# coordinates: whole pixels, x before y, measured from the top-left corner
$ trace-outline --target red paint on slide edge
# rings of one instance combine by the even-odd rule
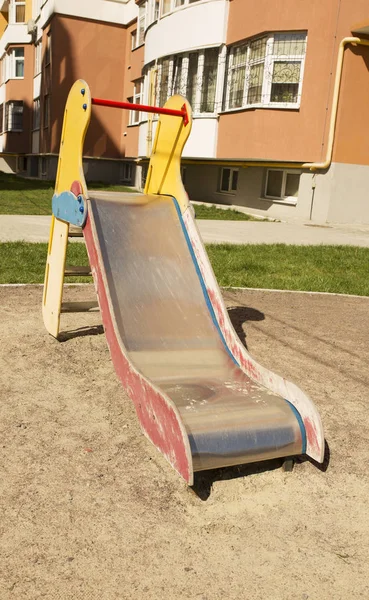
[[[150,383],[134,370],[121,348],[114,327],[102,274],[102,268],[100,264],[92,230],[90,213],[83,230],[92,271],[99,300],[100,308],[106,336],[113,364],[120,380],[135,406],[139,421],[144,431],[151,441],[164,455],[170,463],[189,484],[190,484],[192,475],[183,432],[179,422],[179,417],[164,397],[150,385]]]

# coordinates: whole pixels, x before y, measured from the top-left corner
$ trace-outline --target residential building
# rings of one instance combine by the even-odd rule
[[[12,169],[24,170],[24,174],[52,177],[55,171],[64,105],[70,85],[80,76],[88,81],[94,96],[161,105],[176,92],[187,97],[193,108],[193,129],[184,151],[182,173],[190,199],[241,206],[256,215],[318,222],[369,223],[369,203],[366,198],[369,181],[369,146],[367,106],[369,87],[369,18],[367,0],[257,0],[60,0],[2,1],[0,52],[3,74],[0,89],[0,122],[2,117],[0,157]],[[136,111],[113,111],[95,106],[85,148],[87,178],[133,182],[142,187],[157,121],[152,115]]]

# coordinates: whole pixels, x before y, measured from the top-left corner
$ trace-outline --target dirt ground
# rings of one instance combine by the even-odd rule
[[[141,433],[133,407],[115,377],[98,313],[62,316],[63,329],[69,332],[60,344],[44,331],[40,310],[42,288],[29,286],[21,288],[0,288],[0,440],[1,458],[0,501],[0,599],[126,600],[221,600],[349,600],[369,597],[369,482],[368,469],[369,299],[267,292],[225,292],[234,325],[253,355],[266,366],[294,381],[309,393],[321,411],[328,446],[325,466],[320,470],[309,461],[298,463],[292,473],[283,473],[279,462],[210,472],[198,476],[194,490],[189,489]],[[91,286],[68,288],[68,300],[93,298]]]

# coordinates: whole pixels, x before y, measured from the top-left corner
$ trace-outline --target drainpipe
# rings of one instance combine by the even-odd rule
[[[148,104],[151,105],[155,104],[156,77],[157,75],[157,59],[155,62],[154,68],[150,70],[149,79],[149,85]],[[146,140],[147,142],[147,147],[146,154],[148,157],[151,155],[152,145],[153,120],[153,113],[148,113],[148,127]]]
[[[349,44],[369,46],[369,40],[364,40],[357,37],[346,37],[341,40],[339,47],[336,70],[335,80],[332,103],[332,107],[327,147],[326,159],[322,162],[304,163],[302,166],[303,169],[308,169],[311,171],[327,169],[330,165],[332,160],[333,148],[335,133],[338,108],[339,96],[342,72],[345,46]]]

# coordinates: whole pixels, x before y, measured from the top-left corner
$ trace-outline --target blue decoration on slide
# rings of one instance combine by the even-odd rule
[[[79,227],[83,227],[87,217],[87,203],[82,195],[75,196],[71,191],[65,191],[58,195],[54,194],[52,201],[52,212],[55,217]]]

